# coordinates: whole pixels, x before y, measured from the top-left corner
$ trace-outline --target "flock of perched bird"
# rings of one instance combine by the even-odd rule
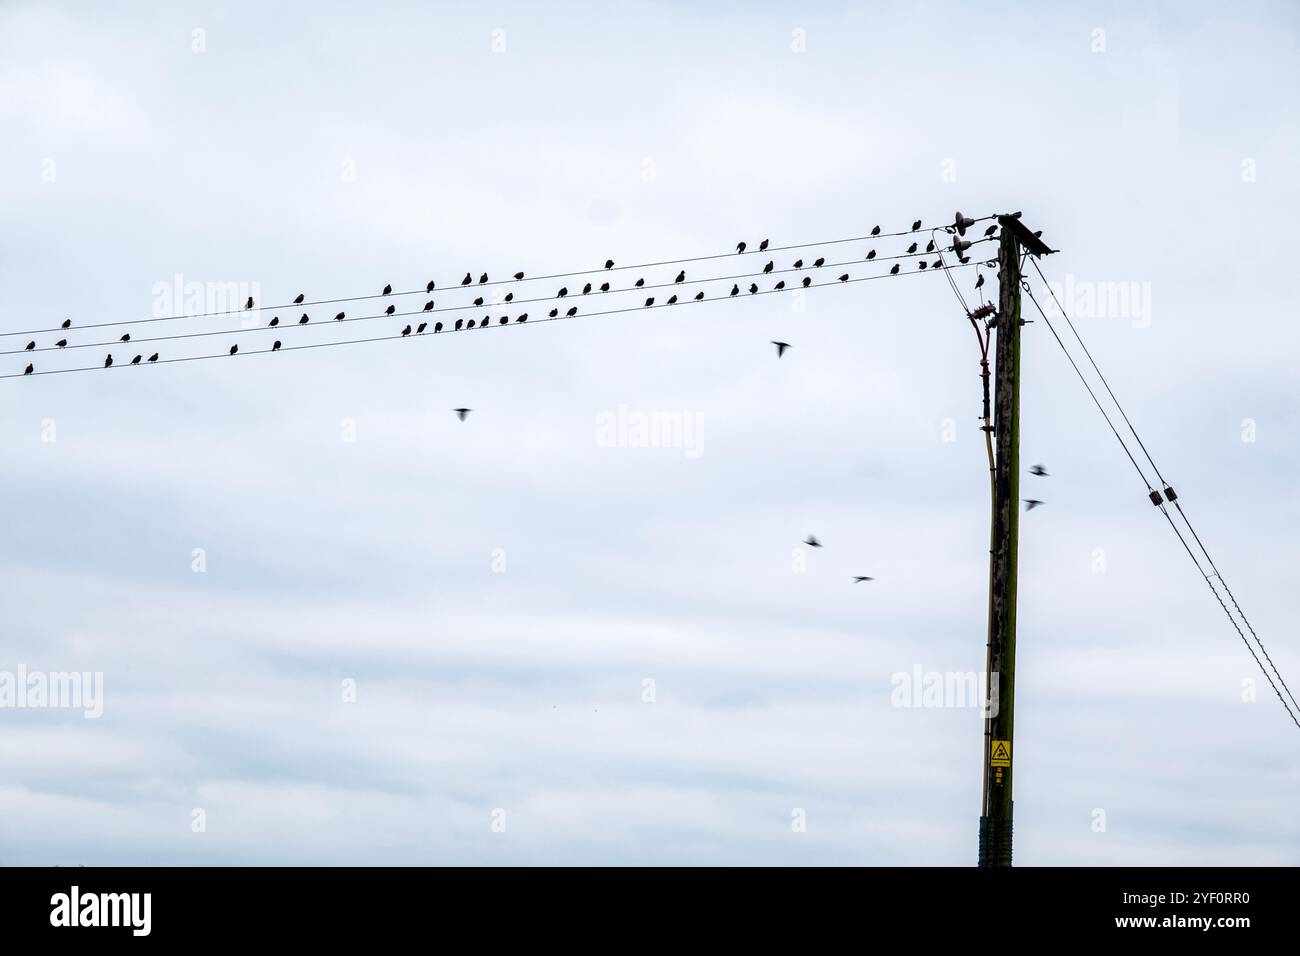
[[[493,324],[493,316],[487,315],[480,319],[460,318],[453,322],[433,321],[431,331],[435,333],[483,328]],[[406,324],[400,333],[401,337],[424,334],[430,330],[430,321]],[[594,292],[607,293],[611,291],[611,283],[588,281],[581,287],[580,294],[586,296]],[[826,264],[825,257],[819,257],[806,266],[802,258],[794,260],[788,271],[823,268]],[[151,364],[160,361],[160,353],[154,352],[147,357],[141,352],[128,361],[130,365]],[[938,269],[945,266],[941,257],[932,263],[924,259],[919,262],[919,269]],[[475,285],[474,273],[467,271],[459,284],[461,288]],[[762,276],[771,275],[776,269],[776,260],[770,259],[762,269]],[[562,286],[554,295],[554,300],[563,300],[571,295],[568,286]],[[673,281],[674,286],[688,282],[685,268],[681,269]],[[790,343],[774,342],[779,359],[790,347]],[[578,315],[580,308],[574,304],[562,313],[566,319]],[[310,315],[304,311],[295,323],[301,327],[311,321]],[[111,352],[104,357],[103,368],[113,368],[115,360]],[[919,242],[913,242],[907,249],[907,256],[917,255],[920,248]],[[782,291],[787,288],[786,279],[781,279],[768,291]],[[735,246],[737,254],[743,254],[750,248],[748,242],[742,241]],[[813,276],[804,275],[798,284],[803,288],[811,287]],[[530,314],[523,312],[514,317],[513,323],[527,323]],[[492,281],[485,271],[478,276],[477,285],[482,286]],[[740,283],[734,283],[728,294],[731,298],[742,293]],[[560,318],[562,305],[550,309],[548,319]],[[674,293],[662,305],[674,305],[684,300]],[[937,243],[932,239],[925,245],[925,253],[937,252]],[[688,299],[697,302],[705,300],[706,294],[701,289]],[[770,241],[764,238],[756,247],[758,252],[767,252]],[[746,291],[751,295],[760,293],[758,282],[751,282]],[[495,319],[497,325],[511,324],[511,317],[506,314]],[[657,300],[655,295],[644,299],[644,308],[655,307]],[[423,313],[435,310],[435,300],[429,299],[423,306]],[[250,311],[257,307],[251,295],[244,304],[244,310]],[[647,281],[642,276],[633,284],[632,289],[642,289]],[[306,301],[305,293],[299,293],[291,304],[300,305]],[[992,237],[997,230],[997,224],[987,227],[985,239]],[[62,337],[54,344],[59,350],[68,346],[68,340]],[[892,276],[900,273],[900,264],[895,262],[888,271]],[[274,316],[267,325],[271,328],[280,326],[280,316]],[[275,339],[269,351],[278,352],[284,343]],[[347,320],[346,312],[340,310],[334,317],[335,322]],[[31,376],[35,371],[35,364],[29,363],[22,374]],[[389,304],[383,313],[390,316],[396,313],[397,306]],[[393,286],[385,285],[380,296],[393,295]],[[513,302],[515,293],[509,292],[501,300],[506,304]],[[615,269],[615,260],[607,259],[604,264],[605,270]],[[473,306],[483,307],[486,300],[481,296],[473,300]],[[38,348],[34,339],[27,344],[25,351],[32,352]],[[875,260],[875,248],[869,250],[863,261]],[[922,229],[921,219],[911,224],[913,233]],[[435,281],[428,281],[425,292],[432,293],[436,287]],[[848,272],[838,275],[839,282],[848,282],[851,277]],[[230,346],[228,355],[239,354],[239,344]],[[512,275],[519,282],[527,277],[522,270]],[[125,345],[132,340],[128,332],[118,340]],[[871,237],[882,235],[878,224],[871,231]],[[62,329],[71,328],[71,319],[63,321]],[[982,274],[975,285],[977,289],[984,283]],[[969,260],[957,249],[959,258],[964,262]]]

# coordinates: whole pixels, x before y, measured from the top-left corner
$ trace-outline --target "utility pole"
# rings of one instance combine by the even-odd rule
[[[999,306],[996,318],[994,409],[994,431],[996,442],[991,543],[988,652],[987,656],[983,802],[979,838],[979,866],[1010,866],[1012,864],[1013,801],[1012,792],[1019,496],[1019,421],[1021,306],[1020,244],[1016,234],[1023,230],[1008,226],[1007,217],[999,217],[1003,222],[999,259]]]

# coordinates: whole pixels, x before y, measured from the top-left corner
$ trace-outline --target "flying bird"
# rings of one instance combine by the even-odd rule
[[[1045,467],[1041,464],[1035,464],[1030,469],[1030,473],[1036,476],[1049,476],[1049,475]]]
[[[473,409],[468,408],[456,408],[452,409],[457,415],[458,419],[462,422],[466,420],[467,416]]]
[[[777,349],[778,358],[782,357],[786,349],[790,347],[789,343],[781,341],[772,340],[771,344],[775,345]]]
[[[305,298],[304,294],[300,293],[293,301],[293,304],[301,304]]]
[[[1027,506],[1026,511],[1030,511],[1039,506],[1044,504],[1043,501],[1035,499],[1024,499]]]
[[[816,548],[820,548],[823,546],[814,536],[810,534],[803,543]]]
[[[874,577],[866,576],[853,576],[853,583],[858,583],[874,581]]]

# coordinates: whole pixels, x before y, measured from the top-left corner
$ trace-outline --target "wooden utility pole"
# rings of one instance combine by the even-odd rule
[[[1006,227],[1001,232],[999,309],[996,318],[994,429],[996,441],[990,569],[990,602],[986,692],[989,700],[985,720],[983,805],[980,823],[979,866],[1011,866],[1012,858],[1013,799],[1012,793],[1019,497],[1019,413],[1021,305],[1020,244],[1014,231]]]

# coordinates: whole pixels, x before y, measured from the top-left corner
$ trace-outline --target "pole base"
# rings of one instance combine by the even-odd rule
[[[1012,842],[1013,824],[1012,820],[991,819],[987,816],[980,816],[978,867],[1012,866]]]

